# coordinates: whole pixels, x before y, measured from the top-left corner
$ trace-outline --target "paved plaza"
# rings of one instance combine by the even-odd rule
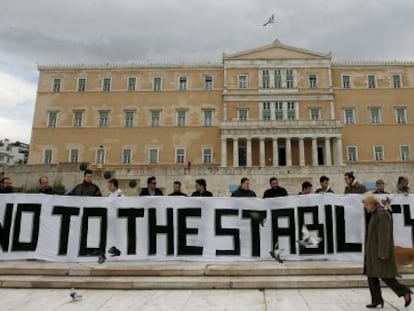
[[[358,289],[325,289],[317,290],[313,289],[299,290],[218,290],[78,290],[82,297],[80,301],[72,302],[69,295],[70,289],[0,289],[0,305],[2,311],[68,310],[85,311],[101,310],[156,311],[242,311],[301,310],[305,311],[310,310],[320,311],[327,310],[331,311],[340,310],[368,310],[364,307],[369,301],[369,293],[368,288]],[[388,289],[384,289],[383,294],[385,301],[384,310],[403,310],[403,299],[398,298]],[[414,306],[411,306],[405,310],[414,310]]]

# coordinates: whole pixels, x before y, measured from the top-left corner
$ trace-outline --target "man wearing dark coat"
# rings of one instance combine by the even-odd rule
[[[193,197],[213,197],[213,196],[212,192],[208,191],[207,188],[207,184],[205,179],[197,179],[195,185],[195,189],[197,190],[190,195]]]
[[[187,196],[187,194],[183,193],[181,190],[181,182],[179,181],[174,181],[173,186],[173,192],[168,195],[171,196]]]
[[[358,194],[362,194],[366,192],[367,192],[367,190],[365,186],[361,184],[357,181],[353,172],[347,172],[344,174],[344,178],[346,185],[344,192],[346,194],[353,194],[351,193]]]
[[[163,196],[163,195],[162,191],[158,188],[155,186],[157,186],[157,182],[156,177],[152,176],[147,178],[147,188],[142,188],[141,192],[139,196]]]
[[[52,187],[49,186],[48,176],[41,176],[39,179],[39,193],[48,194],[55,194],[55,193]]]
[[[266,190],[264,193],[263,198],[270,198],[277,197],[288,196],[288,194],[285,188],[279,186],[279,183],[277,178],[275,177],[271,177],[269,181],[270,186],[271,188]]]
[[[256,193],[254,191],[250,190],[250,182],[248,178],[244,177],[241,179],[241,183],[239,188],[231,194],[231,197],[256,197]]]
[[[1,185],[0,189],[0,193],[12,193],[14,192],[14,188],[12,186],[12,180],[8,177],[3,177],[0,182]]]
[[[79,196],[102,196],[101,192],[98,186],[92,183],[92,174],[93,174],[92,170],[87,169],[84,173],[84,177],[83,182],[75,186],[68,194],[68,195]]]
[[[393,223],[391,214],[384,208],[375,196],[371,194],[366,194],[363,200],[364,206],[367,212],[372,215],[367,226],[364,262],[365,260],[364,270],[365,274],[368,278],[368,282],[372,300],[370,304],[365,307],[370,308],[375,308],[380,305],[383,307],[384,302],[382,297],[380,283],[379,279],[381,278],[385,284],[389,287],[400,297],[404,297],[405,308],[411,303],[411,290],[405,285],[399,283],[395,278],[398,274],[394,250],[393,231]]]

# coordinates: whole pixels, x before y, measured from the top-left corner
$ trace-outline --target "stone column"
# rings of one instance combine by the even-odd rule
[[[331,154],[331,150],[330,139],[331,138],[327,137],[325,139],[325,165],[330,166],[332,163]]]
[[[238,145],[238,138],[233,138],[233,167],[239,167],[239,162]]]
[[[222,167],[226,167],[227,165],[227,138],[223,138],[222,136],[221,141],[221,165]]]
[[[246,153],[247,161],[246,165],[247,167],[251,167],[252,165],[252,140],[251,138],[247,138],[246,143]]]
[[[317,166],[318,164],[318,160],[317,143],[317,139],[318,138],[314,137],[312,139],[312,164],[313,166]]]
[[[304,137],[299,137],[299,165],[301,166],[305,166],[305,161],[304,144]]]
[[[279,161],[278,150],[278,140],[277,138],[273,138],[273,166],[275,166],[275,167],[279,165],[278,159]]]
[[[286,138],[286,165],[288,166],[292,166],[291,148],[291,138]]]
[[[342,165],[343,163],[342,143],[342,139],[341,137],[337,137],[336,140],[336,150],[337,156],[336,154],[337,163],[335,164],[339,165]]]
[[[260,161],[260,167],[264,167],[265,165],[265,142],[263,137],[260,137],[260,144],[259,153],[260,157],[259,155]]]

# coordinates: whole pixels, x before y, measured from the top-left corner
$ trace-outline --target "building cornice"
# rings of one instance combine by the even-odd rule
[[[121,69],[119,70],[132,69],[185,69],[189,68],[194,69],[223,69],[223,64],[216,62],[209,62],[205,63],[129,63],[125,64],[117,63],[93,64],[38,64],[37,67],[39,71],[54,70],[109,70],[114,70]]]
[[[369,66],[410,66],[414,65],[414,60],[356,60],[354,61],[333,61],[332,64],[332,68],[335,69],[336,67],[340,67]]]

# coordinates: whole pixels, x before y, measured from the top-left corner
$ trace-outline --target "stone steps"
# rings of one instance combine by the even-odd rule
[[[0,287],[7,288],[73,288],[119,289],[240,289],[321,288],[340,288],[367,287],[366,277],[362,275],[361,264],[357,262],[307,261],[286,262],[282,265],[272,261],[240,262],[231,263],[167,261],[161,262],[107,262],[101,265],[94,263],[57,263],[34,261],[11,261],[9,262],[0,262]],[[414,272],[411,267],[406,267],[400,270],[403,275],[403,284],[414,286]]]

